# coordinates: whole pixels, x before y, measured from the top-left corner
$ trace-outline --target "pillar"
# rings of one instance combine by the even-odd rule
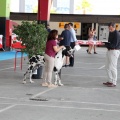
[[[4,35],[3,36],[3,48],[7,47],[6,46],[6,30],[7,24],[6,26],[6,21],[9,20],[10,14],[10,0],[0,0],[0,34]]]
[[[49,23],[50,17],[50,7],[51,9],[52,0],[38,0],[38,16],[37,17],[38,23],[45,24],[46,28],[48,23]]]

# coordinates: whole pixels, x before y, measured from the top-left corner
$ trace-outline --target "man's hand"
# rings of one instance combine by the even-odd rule
[[[60,37],[56,40],[60,41],[64,39],[63,37]]]

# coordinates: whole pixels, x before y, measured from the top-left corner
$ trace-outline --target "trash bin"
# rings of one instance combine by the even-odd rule
[[[32,79],[41,79],[42,77],[43,70],[43,66],[39,66],[41,67],[37,67],[39,68],[35,71],[34,72],[32,76]]]

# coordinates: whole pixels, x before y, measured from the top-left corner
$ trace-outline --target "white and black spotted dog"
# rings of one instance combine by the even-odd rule
[[[32,79],[32,75],[34,71],[38,69],[38,67],[43,66],[45,62],[44,60],[44,56],[38,55],[33,55],[29,60],[29,65],[27,70],[24,75],[23,84],[27,83],[26,82],[26,76],[29,72],[30,79],[30,83],[34,83],[34,81]]]
[[[73,49],[69,46],[66,47],[62,49],[56,54],[55,59],[54,71],[55,75],[55,79],[54,84],[59,86],[63,86],[63,84],[61,82],[61,70],[64,63],[65,56],[70,56],[70,58],[73,54],[75,50]]]

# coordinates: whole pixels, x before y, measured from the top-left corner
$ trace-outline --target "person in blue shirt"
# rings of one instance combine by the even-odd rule
[[[47,25],[47,31],[50,32],[51,31],[50,26],[51,25]]]
[[[69,25],[67,24],[64,25],[64,29],[61,34],[62,41],[61,39],[59,44],[60,46],[64,45],[65,47],[70,46],[71,41],[70,40],[71,36],[71,32],[69,30]],[[64,67],[68,67],[69,65],[69,58],[70,57],[66,56],[65,64]]]

